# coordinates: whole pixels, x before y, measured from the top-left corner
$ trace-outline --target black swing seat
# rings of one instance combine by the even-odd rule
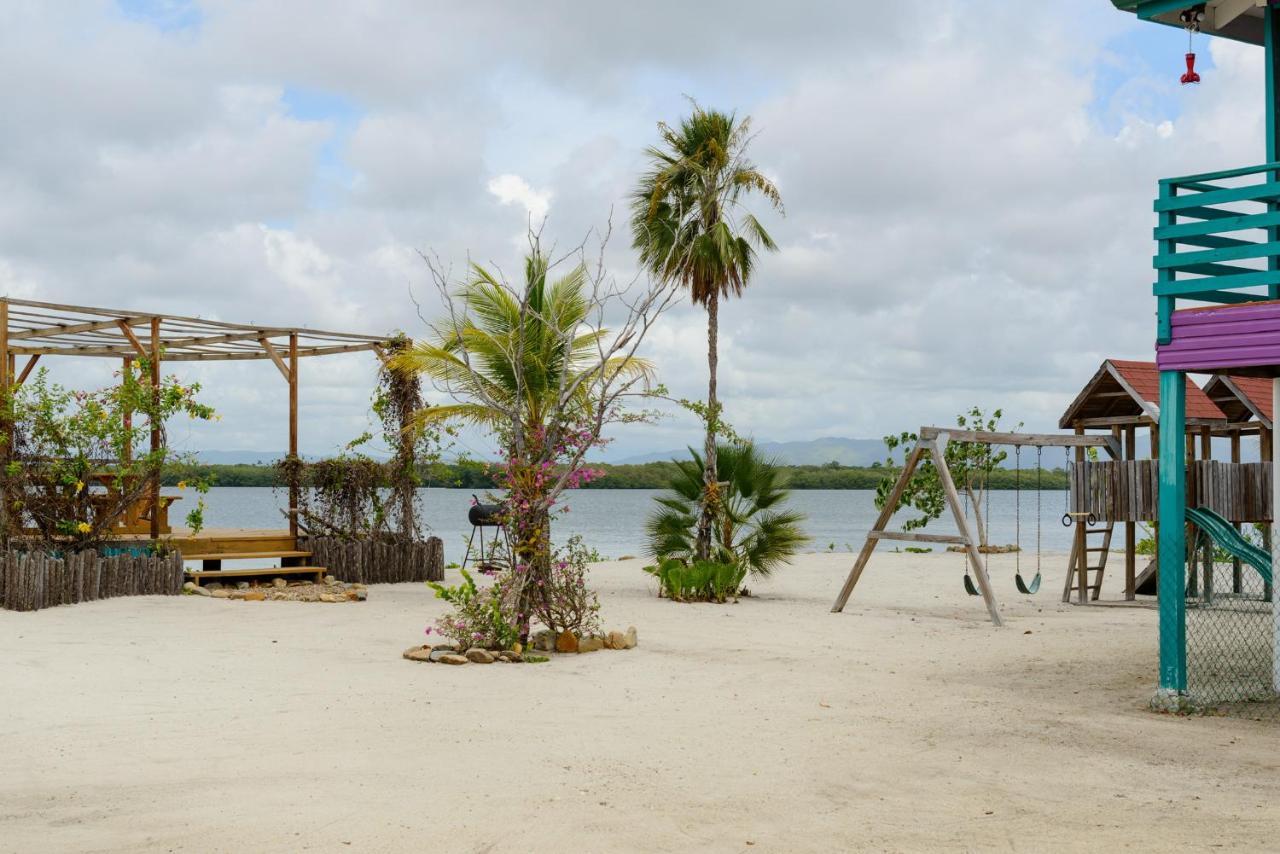
[[[968,572],[966,572],[963,578],[964,587],[967,593],[972,596],[977,596],[981,595],[979,591],[974,584]]]
[[[1015,574],[1015,584],[1020,593],[1027,595],[1032,595],[1038,592],[1041,585],[1041,574],[1037,573],[1033,578],[1029,584],[1026,583],[1020,573]]]

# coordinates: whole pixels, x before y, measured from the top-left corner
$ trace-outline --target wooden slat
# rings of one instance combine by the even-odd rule
[[[872,539],[945,544],[966,544],[965,537],[957,535],[931,534],[914,532],[885,530],[869,532],[868,537]]]

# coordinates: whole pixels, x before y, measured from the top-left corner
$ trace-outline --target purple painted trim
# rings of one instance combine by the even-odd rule
[[[1175,312],[1171,318],[1172,340],[1167,344],[1157,346],[1157,364],[1161,370],[1203,371],[1235,368],[1280,366],[1280,302],[1263,302],[1217,308]]]

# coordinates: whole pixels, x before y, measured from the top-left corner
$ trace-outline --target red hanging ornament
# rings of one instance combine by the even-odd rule
[[[1196,53],[1188,52],[1185,57],[1187,68],[1187,72],[1181,76],[1180,81],[1183,85],[1192,84],[1199,84],[1201,81],[1201,77],[1195,70]]]
[[[1201,3],[1180,13],[1180,20],[1188,35],[1188,49],[1185,56],[1187,71],[1180,77],[1180,82],[1184,85],[1201,83],[1201,77],[1195,70],[1194,35],[1200,31],[1202,24],[1206,17],[1205,4]]]

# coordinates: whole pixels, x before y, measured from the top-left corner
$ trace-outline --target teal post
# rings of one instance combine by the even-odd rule
[[[1169,344],[1172,337],[1171,319],[1176,307],[1176,299],[1171,296],[1159,295],[1157,299],[1157,344]],[[1161,180],[1158,199],[1162,201],[1177,196],[1177,187],[1168,180]],[[1157,240],[1157,259],[1160,255],[1175,253],[1178,247],[1173,240]],[[1158,228],[1176,224],[1176,214],[1162,210],[1157,216]],[[1157,284],[1175,281],[1175,273],[1170,268],[1158,268],[1157,273]]]
[[[1265,86],[1266,110],[1266,163],[1280,162],[1280,112],[1277,108],[1277,99],[1280,94],[1280,13],[1269,3],[1264,10]],[[1270,300],[1280,298],[1280,284],[1272,284],[1267,287]],[[1280,240],[1280,229],[1273,227],[1268,229],[1268,241],[1275,242]],[[1268,269],[1272,271],[1280,270],[1280,259],[1272,255],[1268,260]],[[1268,210],[1272,212],[1280,209],[1275,201],[1269,201]],[[1280,180],[1280,173],[1271,173],[1269,177],[1274,181]]]
[[[1186,692],[1185,563],[1185,374],[1178,371],[1162,371],[1160,375],[1159,429],[1158,558],[1159,637],[1160,655],[1159,696],[1180,695]]]

